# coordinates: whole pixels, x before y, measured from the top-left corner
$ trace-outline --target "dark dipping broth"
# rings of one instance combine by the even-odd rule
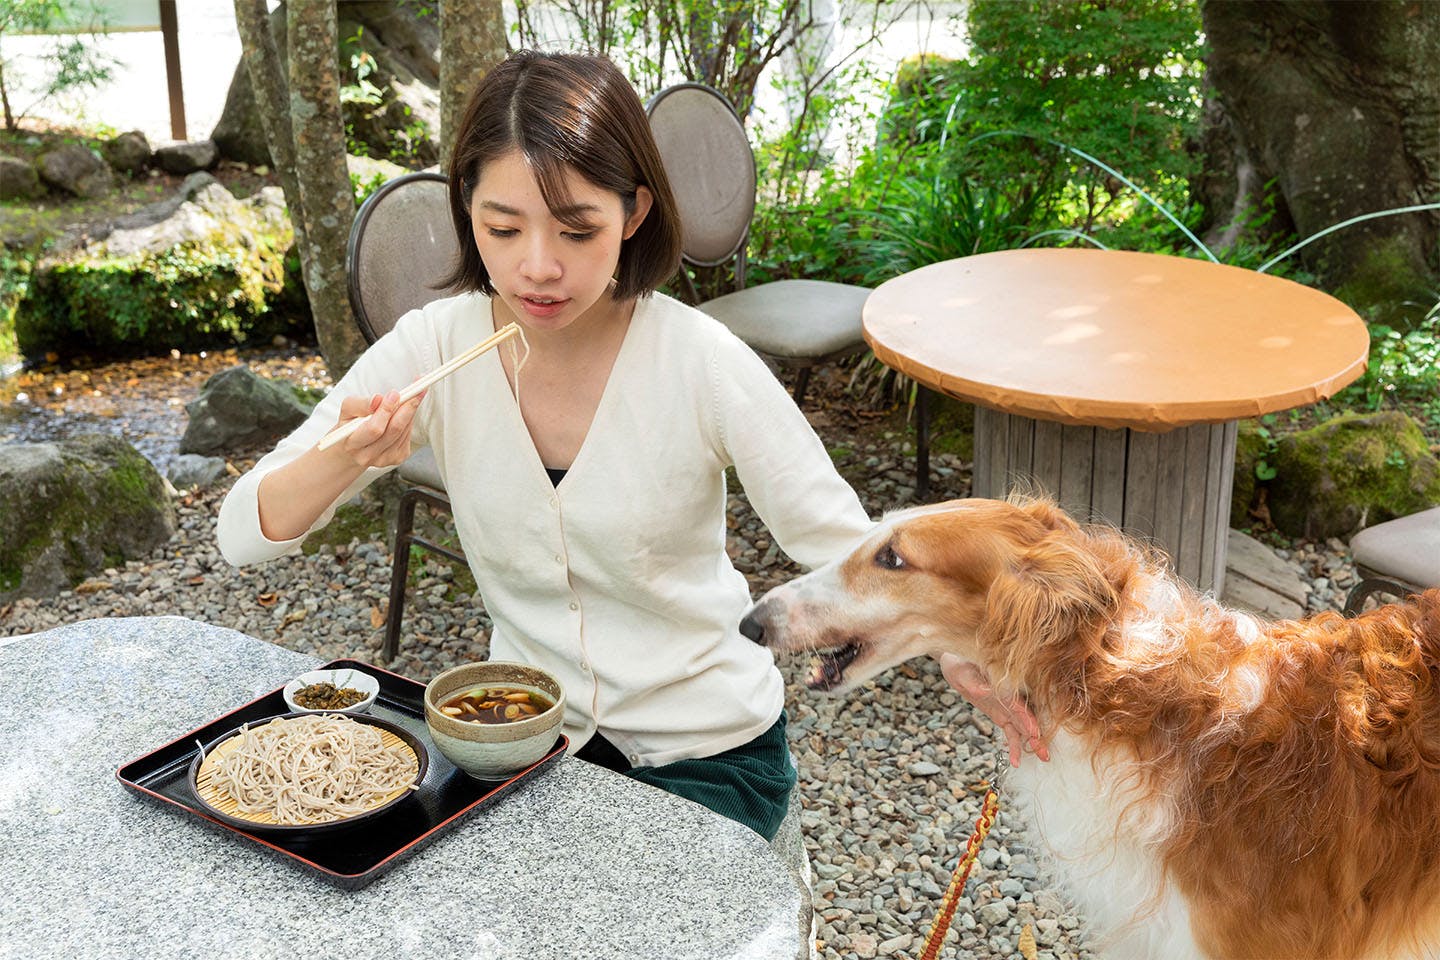
[[[484,723],[500,723],[515,722],[537,716],[554,706],[554,701],[541,692],[517,686],[489,685],[470,689],[445,701],[440,708],[442,713],[462,721]]]

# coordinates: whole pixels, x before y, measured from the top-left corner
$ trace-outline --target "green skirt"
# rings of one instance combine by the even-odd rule
[[[714,756],[683,760],[657,767],[631,767],[622,752],[597,732],[574,756],[597,764],[695,802],[754,830],[768,841],[774,837],[787,812],[790,794],[798,779],[786,738],[787,716],[783,710],[775,724],[752,741]]]

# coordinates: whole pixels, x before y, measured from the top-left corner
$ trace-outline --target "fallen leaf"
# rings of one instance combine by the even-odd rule
[[[96,580],[84,581],[73,589],[76,594],[86,594],[95,593],[104,590],[110,589],[114,586],[110,581]]]
[[[384,625],[387,618],[386,613],[377,606],[372,605],[370,613],[370,617],[372,628],[378,628]]]
[[[1038,953],[1036,941],[1030,924],[1024,924],[1017,943],[1017,949],[1025,960],[1037,960]]]
[[[192,586],[200,585],[204,583],[204,578],[201,574],[188,579],[187,583]]]
[[[231,462],[227,461],[225,467],[227,474],[231,476],[238,477],[241,475],[241,471],[236,468]]]
[[[917,670],[907,662],[899,668],[902,674],[911,679],[918,679],[919,675]]]
[[[0,607],[0,621],[6,619],[13,610],[14,606],[13,602]]]
[[[278,595],[273,592],[260,594],[256,597],[257,601],[261,606],[268,607],[274,606],[278,600]]]

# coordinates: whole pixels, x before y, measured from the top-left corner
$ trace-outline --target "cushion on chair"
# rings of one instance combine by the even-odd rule
[[[402,481],[415,485],[423,486],[443,491],[443,484],[432,447],[427,446],[417,449],[397,470]]]
[[[1440,506],[1414,514],[1381,523],[1359,531],[1351,540],[1350,547],[1357,565],[1386,577],[1424,588],[1440,587]]]
[[[784,359],[817,359],[864,347],[860,313],[871,290],[860,286],[813,280],[782,280],[762,284],[719,297],[701,304],[700,309],[725,325],[740,339],[760,353]]]

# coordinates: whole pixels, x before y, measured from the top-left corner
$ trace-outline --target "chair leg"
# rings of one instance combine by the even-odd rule
[[[930,390],[924,386],[917,384],[916,403],[916,425],[917,435],[916,458],[916,499],[923,501],[929,494],[930,413]]]
[[[1373,594],[1384,593],[1403,598],[1413,592],[1412,588],[1398,582],[1382,578],[1365,578],[1349,591],[1343,610],[1343,616],[1350,617],[1361,611],[1366,600]]]
[[[793,393],[794,401],[797,407],[802,405],[805,392],[810,378],[811,370],[810,366],[799,367],[797,373],[796,382]]]
[[[389,604],[386,621],[386,631],[381,653],[382,661],[389,664],[397,654],[402,619],[414,517],[418,497],[414,489],[404,491],[399,501],[395,529]]]

